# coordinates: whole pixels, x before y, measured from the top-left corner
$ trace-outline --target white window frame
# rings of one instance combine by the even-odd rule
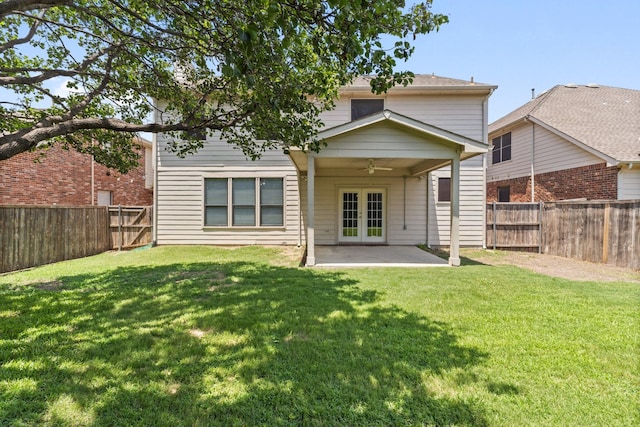
[[[282,229],[286,228],[286,210],[287,206],[286,195],[286,183],[287,177],[283,175],[273,174],[256,176],[256,174],[250,175],[241,174],[232,176],[215,174],[208,174],[202,178],[202,225],[204,229]],[[254,180],[255,198],[255,225],[233,225],[233,179],[246,179],[250,178]],[[283,197],[282,206],[282,225],[260,225],[261,221],[260,179],[280,179],[282,182],[282,193]],[[208,206],[206,198],[206,179],[227,179],[227,225],[210,225],[206,224],[206,210]]]
[[[511,131],[499,136],[492,139],[492,146],[493,144],[492,153],[492,159],[491,157],[492,164],[497,164],[509,161],[512,159],[513,153],[513,148]],[[508,135],[509,137],[509,159],[504,159],[504,151],[505,145],[503,142],[504,137]],[[499,152],[500,159],[498,161],[494,161],[495,159],[495,153]]]

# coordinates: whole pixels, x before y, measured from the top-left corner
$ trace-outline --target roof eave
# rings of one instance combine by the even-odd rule
[[[442,85],[434,86],[424,85],[418,86],[414,85],[402,86],[397,86],[389,89],[388,92],[393,93],[431,94],[445,93],[452,94],[472,94],[489,95],[499,86],[493,85],[475,85]],[[367,93],[373,95],[371,86],[345,86],[339,89],[339,94],[360,94]]]

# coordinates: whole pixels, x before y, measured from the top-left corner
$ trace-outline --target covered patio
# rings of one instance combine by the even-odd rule
[[[448,267],[449,265],[447,261],[415,246],[321,246],[319,245],[315,247],[316,267],[342,268],[345,267],[412,267],[416,268],[429,267]]]
[[[372,265],[442,265],[442,260],[416,248],[416,244],[426,243],[428,204],[425,187],[417,185],[433,171],[448,166],[450,170],[450,212],[447,230],[450,250],[449,265],[460,266],[459,250],[460,240],[460,161],[487,152],[486,144],[384,109],[384,111],[322,131],[317,136],[328,144],[318,153],[291,150],[290,156],[298,170],[306,191],[306,209],[301,209],[305,224],[308,266],[341,264]],[[413,228],[407,225],[407,215],[414,217]],[[419,226],[414,218],[421,218]]]

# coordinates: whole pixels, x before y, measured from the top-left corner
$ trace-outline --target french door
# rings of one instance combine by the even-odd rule
[[[386,242],[385,193],[384,189],[366,188],[350,188],[340,190],[339,201],[340,210],[339,215],[339,242],[364,243],[382,243]]]

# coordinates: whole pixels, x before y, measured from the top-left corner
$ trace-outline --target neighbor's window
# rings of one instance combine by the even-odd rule
[[[352,121],[384,110],[384,99],[351,99],[351,119]]]
[[[511,133],[509,132],[492,140],[493,147],[492,156],[492,164],[496,164],[501,162],[506,161],[511,159]]]
[[[451,178],[438,178],[438,202],[451,202]]]
[[[97,193],[97,202],[98,206],[108,206],[113,204],[113,195],[112,191],[102,190],[98,190]]]
[[[206,178],[205,183],[205,226],[221,226],[225,227],[232,226],[240,227],[265,226],[284,226],[284,191],[282,178]]]
[[[503,187],[498,187],[498,202],[510,202],[510,186],[501,186]]]

